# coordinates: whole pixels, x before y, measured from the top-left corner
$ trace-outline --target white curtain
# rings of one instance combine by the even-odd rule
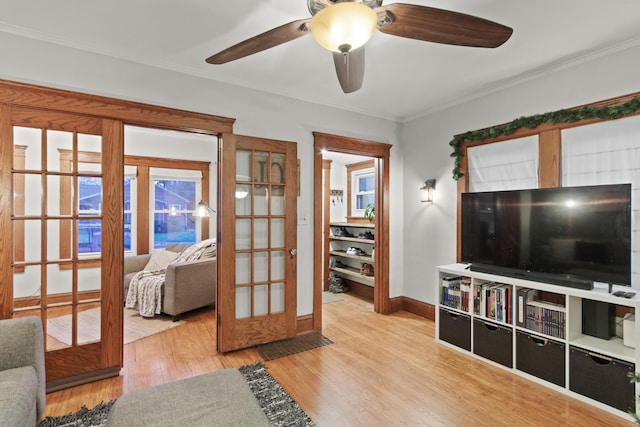
[[[482,145],[469,148],[467,152],[469,171],[469,191],[473,192],[529,189],[538,187],[538,171],[539,159],[538,138],[536,134],[535,136],[520,138],[502,142]]]
[[[632,283],[638,284],[640,277],[640,233],[638,229],[640,217],[640,209],[638,205],[640,200],[640,116],[627,118],[568,129],[562,131],[562,186],[578,186],[632,183]]]

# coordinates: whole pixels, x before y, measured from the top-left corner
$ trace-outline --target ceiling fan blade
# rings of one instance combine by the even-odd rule
[[[365,55],[364,46],[353,50],[346,54],[337,52],[333,52],[333,57],[337,76],[344,93],[351,93],[360,89],[363,83],[365,63]]]
[[[481,18],[457,12],[417,5],[395,3],[375,9],[379,15],[386,14],[387,16],[379,20],[379,30],[385,33],[407,38],[438,43],[464,46],[494,48],[500,46],[510,38],[513,30],[509,27]]]
[[[290,22],[241,42],[213,55],[206,59],[206,62],[212,64],[222,64],[248,56],[279,45],[296,39],[309,33],[309,24],[312,19],[308,18]]]

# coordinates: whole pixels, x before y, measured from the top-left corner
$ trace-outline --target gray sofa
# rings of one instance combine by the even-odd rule
[[[0,320],[0,426],[20,427],[25,426],[35,427],[41,418],[45,408],[46,396],[46,384],[44,354],[44,344],[42,323],[39,317],[20,318]]]
[[[215,303],[217,264],[216,257],[211,258],[202,258],[197,260],[180,262],[172,262],[166,269],[164,285],[162,291],[162,312],[171,316],[174,321],[178,320],[182,313],[210,305]],[[124,296],[126,297],[132,277],[144,268],[151,256],[149,253],[144,255],[126,256],[124,262]],[[164,249],[178,253],[191,245],[169,244]]]

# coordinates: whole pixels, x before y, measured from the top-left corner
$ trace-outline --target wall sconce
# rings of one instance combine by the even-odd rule
[[[198,204],[192,215],[195,217],[209,217],[211,212],[212,213],[216,213],[216,211],[210,208],[206,203],[201,200]]]
[[[435,190],[436,186],[436,180],[434,179],[429,179],[424,182],[424,185],[419,189],[423,191],[422,192],[421,198],[421,202],[432,203],[433,201],[433,191]]]

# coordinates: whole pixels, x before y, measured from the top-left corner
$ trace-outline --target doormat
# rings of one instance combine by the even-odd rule
[[[268,361],[310,350],[335,343],[331,340],[318,332],[313,332],[307,333],[291,338],[270,343],[263,344],[253,347],[265,361]]]

